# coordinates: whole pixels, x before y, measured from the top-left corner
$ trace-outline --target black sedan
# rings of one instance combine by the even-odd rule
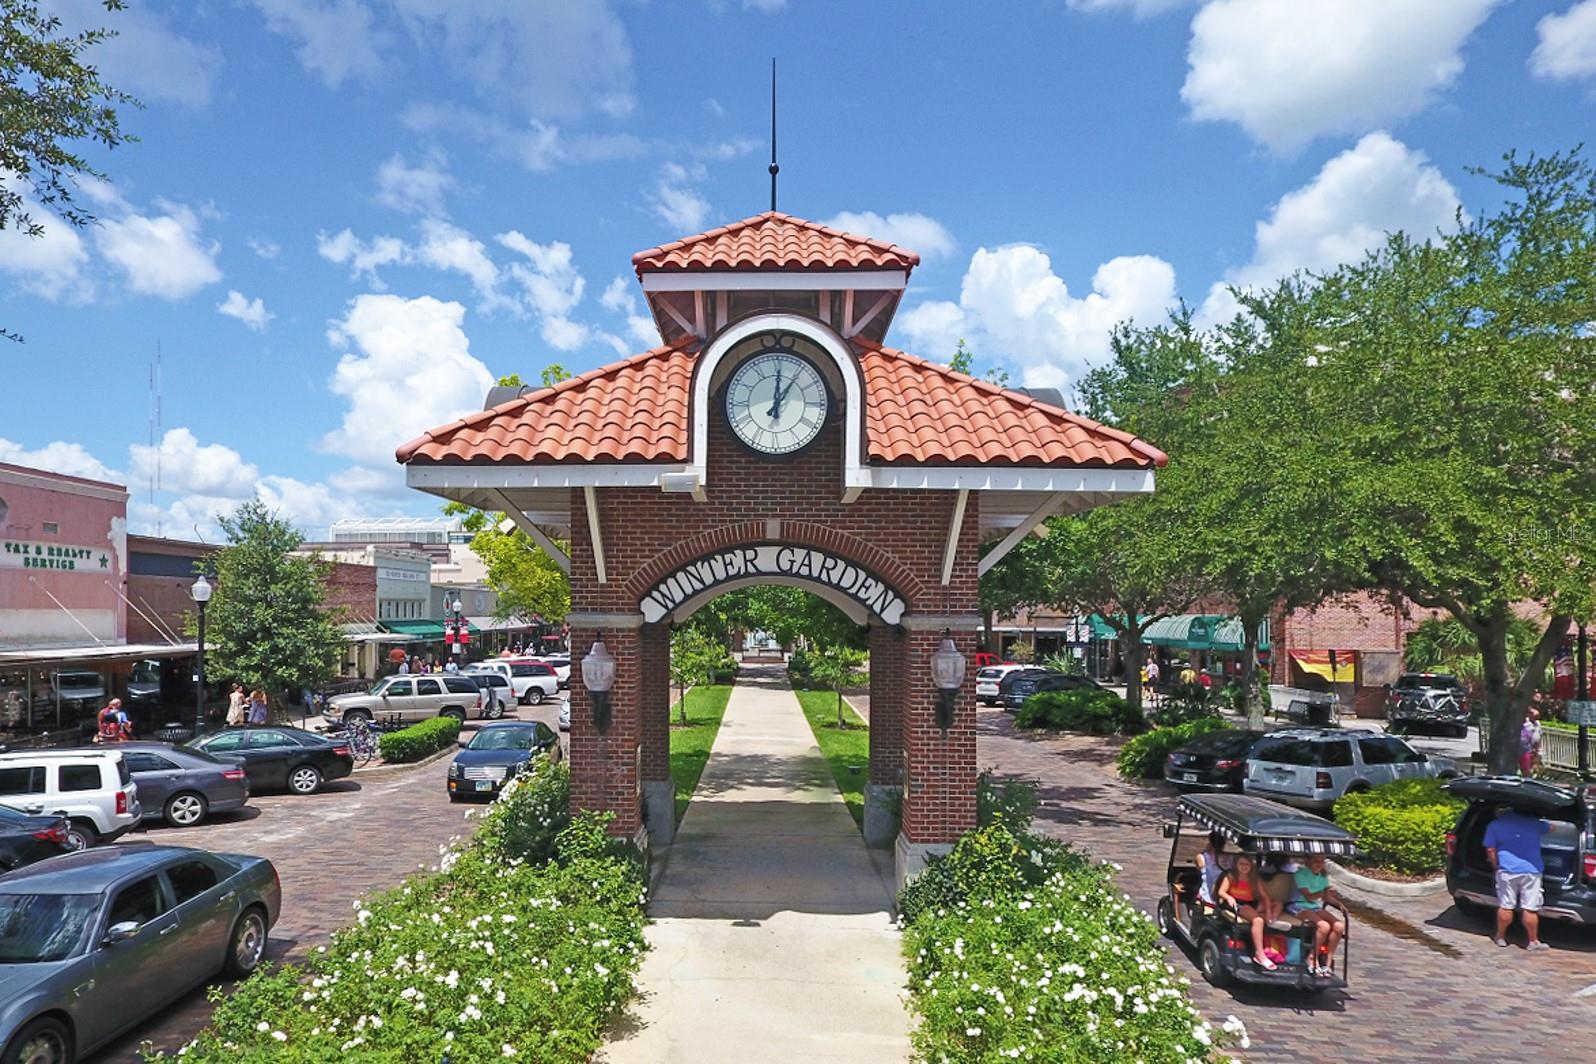
[[[0,872],[5,872],[71,851],[73,847],[68,842],[70,823],[64,816],[30,815],[9,806],[0,805]]]
[[[230,728],[193,740],[188,746],[222,759],[239,761],[243,764],[251,790],[286,790],[298,795],[312,795],[326,781],[349,776],[353,770],[353,759],[347,742],[329,739],[314,732],[283,726]]]
[[[515,776],[539,753],[545,754],[556,763],[563,757],[558,735],[541,721],[514,721],[483,725],[463,747],[448,770],[447,787],[451,802],[470,796],[494,797],[507,780]]]
[[[1069,691],[1085,689],[1101,689],[1101,685],[1083,675],[1062,673],[1050,670],[1027,670],[1023,673],[1016,674],[1012,682],[1007,683],[1007,689],[1000,683],[1000,699],[1006,709],[1016,710],[1034,695],[1054,691]]]
[[[1164,768],[1164,779],[1182,790],[1241,792],[1246,769],[1246,761],[1263,732],[1240,729],[1223,729],[1199,736],[1174,750],[1167,756]]]
[[[221,972],[239,978],[257,968],[280,910],[281,890],[275,867],[263,858],[165,846],[115,845],[53,858],[0,877],[0,1060],[71,1064]]]
[[[204,751],[151,742],[128,742],[119,747],[137,788],[145,820],[162,819],[174,827],[187,827],[201,823],[209,813],[236,811],[246,805],[250,791],[245,769],[235,760],[224,760]]]

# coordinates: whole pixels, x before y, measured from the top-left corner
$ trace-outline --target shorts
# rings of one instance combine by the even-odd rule
[[[1498,869],[1495,875],[1495,882],[1498,905],[1503,910],[1519,909],[1528,912],[1538,912],[1542,906],[1542,876],[1538,873],[1511,873]]]

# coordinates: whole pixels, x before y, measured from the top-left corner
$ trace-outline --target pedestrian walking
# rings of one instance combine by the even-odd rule
[[[445,672],[453,674],[459,672],[459,666],[457,661],[452,657],[445,665]]]
[[[235,682],[232,687],[228,697],[228,708],[226,716],[226,725],[230,727],[238,727],[244,725],[247,720],[246,697],[242,684]]]
[[[1525,815],[1508,806],[1503,806],[1486,829],[1483,842],[1487,856],[1494,870],[1498,907],[1494,943],[1501,948],[1507,946],[1506,934],[1517,910],[1528,940],[1526,950],[1534,952],[1550,949],[1538,937],[1538,915],[1543,899],[1542,880],[1544,865],[1541,849],[1541,837],[1550,831],[1550,822]]]
[[[1527,708],[1520,734],[1520,770],[1523,777],[1532,775],[1539,759],[1542,739],[1542,727],[1539,720],[1540,714],[1538,707],[1532,704]]]
[[[402,675],[409,675],[410,669],[408,659],[403,659],[398,663],[397,674]]]
[[[268,723],[268,706],[267,699],[263,691],[256,689],[250,694],[250,703],[248,715],[248,722],[252,725],[264,725]]]

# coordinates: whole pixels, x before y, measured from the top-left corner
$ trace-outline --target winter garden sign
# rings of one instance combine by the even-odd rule
[[[907,605],[905,599],[884,581],[849,560],[821,550],[796,546],[768,544],[727,549],[705,556],[668,574],[643,596],[641,606],[646,623],[655,623],[665,618],[684,603],[716,587],[736,581],[760,579],[798,581],[823,585],[851,598],[888,625],[899,624]]]

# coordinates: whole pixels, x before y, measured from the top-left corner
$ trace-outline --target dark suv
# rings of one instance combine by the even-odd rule
[[[1426,730],[1450,732],[1459,738],[1467,734],[1470,715],[1466,690],[1454,675],[1433,673],[1403,673],[1388,691],[1385,706],[1388,728],[1395,732]]]
[[[1517,776],[1487,776],[1455,779],[1444,786],[1449,793],[1470,802],[1447,837],[1446,886],[1461,909],[1496,907],[1494,875],[1483,847],[1484,832],[1500,808],[1508,808],[1549,821],[1552,829],[1540,841],[1544,865],[1542,918],[1561,919],[1588,925],[1596,924],[1596,817],[1588,787],[1575,788]]]

